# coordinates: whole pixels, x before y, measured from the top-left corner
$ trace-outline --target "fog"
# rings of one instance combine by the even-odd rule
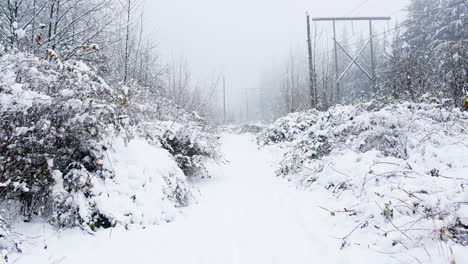
[[[195,0],[152,0],[145,3],[145,23],[147,28],[153,29],[154,37],[158,43],[158,48],[163,60],[169,61],[173,58],[178,59],[184,57],[188,62],[192,70],[193,78],[200,81],[207,80],[213,76],[222,74],[226,75],[228,104],[229,111],[234,111],[239,105],[243,90],[258,87],[262,72],[278,64],[287,57],[291,49],[305,51],[306,36],[305,14],[307,10],[312,17],[337,16],[392,16],[391,26],[404,15],[404,9],[409,0],[329,0],[325,1],[301,0]],[[331,38],[331,27],[326,24],[320,24],[321,29],[327,38]],[[376,30],[384,30],[391,25],[386,24]]]

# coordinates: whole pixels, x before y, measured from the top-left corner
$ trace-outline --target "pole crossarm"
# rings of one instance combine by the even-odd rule
[[[370,44],[371,40],[370,40],[365,44],[354,58],[352,57],[340,43],[335,40],[334,40],[337,44],[339,48],[344,51],[344,52],[351,60],[351,62],[341,75],[339,77],[336,81],[337,82],[341,81],[341,80],[350,69],[352,66],[354,63],[372,82],[373,78],[357,61],[363,52],[367,47]]]
[[[391,17],[321,17],[317,18],[313,18],[312,21],[363,21],[376,20],[387,21],[391,20]]]

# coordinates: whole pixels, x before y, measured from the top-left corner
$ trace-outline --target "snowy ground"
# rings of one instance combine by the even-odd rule
[[[23,254],[12,258],[9,262],[44,264],[59,263],[63,264],[126,263],[162,263],[167,264],[204,263],[280,264],[323,263],[419,263],[416,261],[400,262],[397,256],[377,252],[367,245],[357,245],[340,250],[341,241],[331,236],[341,237],[352,231],[330,220],[330,214],[318,207],[329,196],[324,192],[310,192],[298,190],[273,175],[282,153],[278,149],[266,148],[259,150],[252,135],[226,135],[222,139],[224,152],[228,161],[214,178],[202,183],[200,187],[201,197],[198,204],[183,210],[174,222],[144,229],[136,228],[129,230],[117,229],[100,231],[94,236],[88,235],[77,229],[55,232],[45,225],[29,225],[21,228],[31,234],[30,245],[25,247]],[[442,245],[437,251],[431,251],[434,263],[450,263]],[[468,263],[466,248],[456,246],[457,263]]]

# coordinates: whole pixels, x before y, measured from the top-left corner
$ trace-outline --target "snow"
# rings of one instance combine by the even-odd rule
[[[0,85],[5,91],[0,94],[0,110],[4,111],[7,110],[18,109],[25,110],[37,104],[50,104],[52,100],[52,97],[28,89],[27,85],[16,82],[17,76],[15,66],[11,61],[20,61],[24,59],[24,55],[14,55],[8,54],[0,57],[0,67],[1,71],[0,78]]]
[[[26,31],[23,29],[19,29],[15,30],[15,33],[18,39],[23,39],[26,35]]]
[[[461,206],[458,212],[458,215],[460,218],[461,223],[467,226],[468,226],[468,204],[465,204]]]
[[[321,203],[322,208],[331,214],[330,220],[346,230],[355,230],[349,235],[336,236],[342,240],[343,248],[353,248],[357,245],[367,245],[380,252],[390,252],[409,262],[414,255],[423,263],[439,263],[431,255],[419,253],[432,248],[435,252],[440,244],[448,248],[441,251],[449,257],[450,247],[456,242],[466,246],[466,227],[459,224],[458,214],[461,205],[467,202],[466,186],[468,182],[466,171],[468,167],[468,150],[467,115],[457,109],[446,109],[436,104],[390,104],[382,108],[372,106],[372,102],[354,106],[336,106],[325,112],[310,111],[292,114],[278,120],[259,137],[259,142],[284,149],[286,153],[276,174],[294,183],[299,187],[316,193],[326,191],[326,199]]]
[[[71,97],[75,94],[74,91],[73,91],[69,89],[64,89],[60,91],[60,94],[64,97]]]
[[[115,172],[115,177],[111,179],[106,179],[104,183],[98,179],[93,190],[95,197],[96,206],[101,213],[123,225],[136,224],[144,226],[157,224],[166,221],[172,221],[178,212],[175,206],[178,202],[167,197],[177,186],[177,182],[172,183],[171,181],[185,181],[185,177],[170,154],[166,150],[149,145],[145,140],[139,139],[134,139],[127,143],[122,139],[117,139],[112,143],[113,149],[107,152],[108,158],[105,162],[105,167]]]
[[[55,197],[66,194],[66,191],[64,187],[63,180],[63,175],[61,171],[57,170],[53,170],[52,172],[52,176],[55,182],[55,183],[52,189],[53,189],[53,191],[52,195]],[[49,161],[48,159],[49,167],[52,167]]]
[[[172,155],[166,150],[159,147],[150,145],[146,140],[136,138],[129,141],[125,140],[121,137],[114,137],[110,145],[112,149],[105,150],[105,158],[103,166],[105,170],[113,173],[113,177],[83,177],[79,174],[74,176],[82,187],[89,183],[91,189],[87,192],[83,191],[74,192],[68,199],[67,204],[78,211],[78,214],[83,221],[89,225],[90,231],[100,226],[103,219],[94,219],[96,212],[116,226],[143,228],[147,226],[173,221],[179,211],[181,200],[191,200],[191,191],[188,187],[185,175],[177,165]],[[60,171],[52,171],[52,175],[55,180],[53,191],[54,197],[59,201],[64,200],[67,194],[64,188],[63,177]]]
[[[401,254],[399,250],[387,251],[368,243],[358,244],[373,236],[357,232],[358,238],[352,241],[353,247],[347,246],[341,249],[343,240],[335,237],[350,236],[354,227],[364,225],[346,214],[337,212],[334,218],[323,207],[331,207],[333,203],[326,189],[318,189],[313,192],[295,188],[294,184],[273,176],[284,151],[276,146],[259,149],[253,136],[248,134],[240,135],[224,134],[222,138],[222,149],[228,161],[220,169],[221,173],[212,179],[199,182],[201,196],[198,204],[183,210],[171,224],[126,230],[121,226],[111,229],[101,230],[91,236],[78,229],[56,231],[43,224],[23,224],[17,228],[27,231],[29,237],[22,254],[10,257],[11,262],[43,264],[54,263],[80,264],[109,263],[149,263],[181,264],[190,263],[240,263],[245,264],[298,263],[334,263],[338,264],[353,263],[367,264],[382,263],[435,263],[449,263],[453,251],[457,263],[468,263],[466,248],[456,245],[448,245],[437,242],[429,243],[426,250],[417,250]],[[114,169],[120,171],[117,177],[131,179],[133,171],[142,171],[138,159],[154,155],[165,156],[140,142],[134,142],[127,153],[111,157]],[[119,212],[118,204],[110,206]],[[124,202],[120,207],[127,207],[128,203]],[[148,167],[157,170],[158,166]],[[166,166],[167,171],[173,166]],[[113,194],[115,189],[110,185]]]

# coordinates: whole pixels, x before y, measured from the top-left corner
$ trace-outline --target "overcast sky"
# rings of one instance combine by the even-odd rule
[[[177,57],[183,56],[187,58],[191,66],[195,78],[200,79],[206,78],[213,73],[223,73],[227,76],[228,89],[232,93],[245,88],[257,87],[262,71],[286,57],[291,47],[301,49],[305,43],[305,14],[307,10],[312,17],[325,16],[390,16],[395,17],[402,16],[402,11],[410,0],[255,0],[147,0],[145,5],[146,21],[146,26],[154,30],[159,46],[159,50],[164,59],[168,59],[172,56]]]

